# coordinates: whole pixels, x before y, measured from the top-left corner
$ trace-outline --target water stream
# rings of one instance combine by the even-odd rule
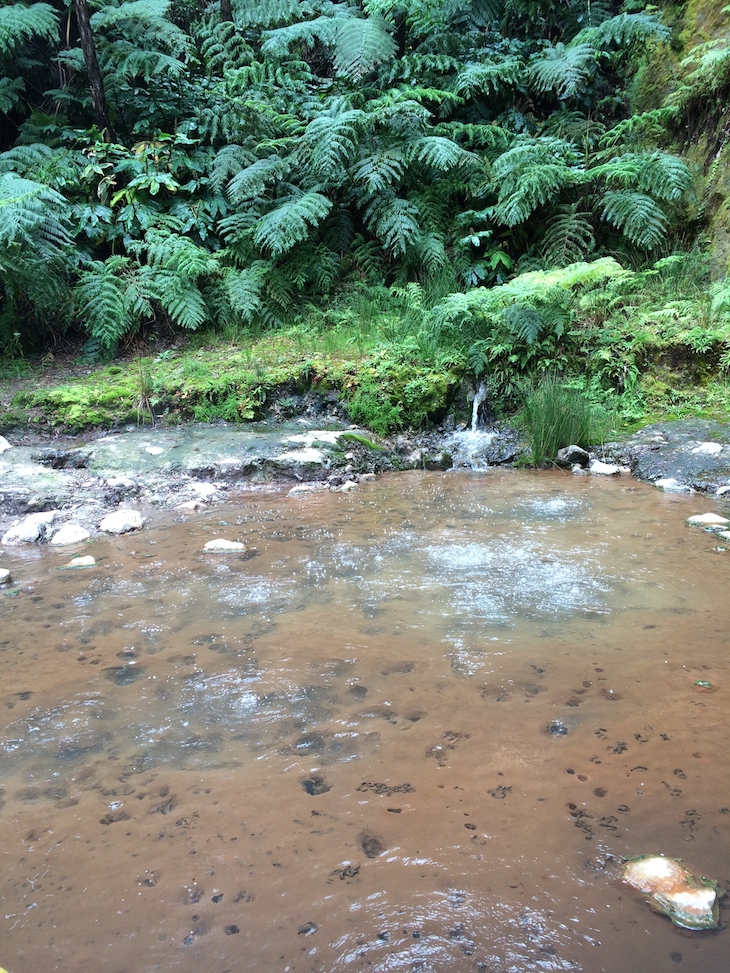
[[[407,971],[517,973],[534,971],[727,973],[727,932],[683,933],[619,883],[620,858],[655,851],[682,858],[691,870],[725,881],[730,875],[728,659],[730,553],[717,552],[715,538],[684,523],[698,501],[629,481],[495,470],[391,475],[348,494],[251,493],[188,518],[154,510],[144,532],[92,542],[96,569],[59,570],[70,554],[44,547],[5,553],[19,591],[0,597],[2,903],[0,965],[16,973],[200,973],[319,973]],[[244,540],[247,556],[203,555],[203,543],[215,536]]]

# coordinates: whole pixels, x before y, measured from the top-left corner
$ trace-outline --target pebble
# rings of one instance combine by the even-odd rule
[[[210,499],[217,492],[216,487],[211,483],[201,482],[192,484],[191,488],[197,495],[203,499]]]
[[[246,548],[245,544],[235,541],[231,541],[221,538],[217,538],[206,543],[204,547],[205,552],[221,553],[230,552],[245,552]]]
[[[292,488],[288,492],[287,496],[294,496],[325,492],[329,489],[325,484],[319,483],[312,483],[308,484],[300,484]]]
[[[691,487],[678,481],[674,478],[662,478],[655,481],[654,486],[661,489],[665,492],[676,493],[692,493],[693,491]]]
[[[177,505],[176,505],[175,509],[185,511],[196,511],[202,508],[202,503],[198,500],[190,500]]]
[[[0,585],[10,584],[11,580],[11,574],[9,570],[5,569],[0,569]]]
[[[690,451],[694,454],[713,456],[719,455],[722,451],[723,447],[721,443],[715,442],[701,442]]]
[[[115,512],[102,519],[99,525],[100,530],[113,534],[121,534],[141,528],[144,522],[144,519],[139,511],[128,509],[123,509]]]

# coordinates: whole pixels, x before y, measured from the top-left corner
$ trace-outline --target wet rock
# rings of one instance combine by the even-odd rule
[[[197,495],[203,499],[208,500],[212,498],[217,492],[216,488],[212,483],[202,482],[194,483],[191,488]]]
[[[699,526],[711,528],[722,528],[727,527],[730,523],[729,519],[715,513],[710,512],[703,514],[690,516],[687,520],[687,523],[694,526]]]
[[[591,475],[612,476],[621,474],[621,469],[618,465],[606,463],[596,460],[590,466],[589,470]]]
[[[4,452],[9,449],[12,448],[12,444],[6,439],[2,436],[0,436],[0,453]]]
[[[89,539],[90,535],[89,531],[80,525],[72,523],[67,523],[54,533],[50,541],[50,545],[69,545],[81,543]]]
[[[545,732],[551,736],[565,736],[569,733],[567,726],[559,720],[554,720],[546,727]]]
[[[331,790],[331,786],[322,775],[314,774],[311,777],[301,781],[301,785],[309,796],[318,796]]]
[[[209,553],[241,553],[246,551],[246,547],[243,543],[235,541],[231,541],[221,538],[217,538],[205,543],[203,551]]]
[[[121,534],[133,531],[142,528],[145,520],[139,511],[130,509],[121,509],[103,518],[99,525],[99,529],[107,533],[116,534]]]
[[[1,544],[9,546],[42,541],[45,537],[48,529],[55,519],[56,511],[45,511],[45,512],[29,514],[21,521],[10,528],[2,537]]]
[[[5,569],[0,569],[0,586],[11,583],[11,574],[9,570]]]
[[[676,478],[670,477],[665,478],[661,478],[655,481],[654,486],[666,492],[673,493],[692,493],[693,491],[691,487],[686,484],[681,484]]]
[[[716,882],[695,876],[676,860],[662,856],[645,856],[626,863],[622,873],[623,881],[647,896],[651,908],[669,917],[675,925],[694,930],[713,929],[718,925],[718,899]]]
[[[590,459],[588,452],[577,445],[569,445],[558,450],[556,457],[557,466],[566,467],[571,467],[576,464],[582,467],[587,467],[589,463]]]

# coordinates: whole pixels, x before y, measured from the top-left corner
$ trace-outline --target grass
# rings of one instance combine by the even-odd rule
[[[594,403],[579,389],[567,387],[565,381],[558,376],[548,375],[528,388],[518,419],[527,436],[533,465],[539,466],[555,458],[559,449],[571,445],[586,447],[603,441],[610,425],[610,419],[607,413]]]

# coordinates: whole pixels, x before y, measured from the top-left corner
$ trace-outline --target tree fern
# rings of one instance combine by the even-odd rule
[[[691,174],[686,163],[676,156],[660,151],[634,153],[627,152],[589,170],[586,176],[587,181],[594,182],[599,179],[604,180],[611,186],[637,190],[667,201],[677,201],[684,195],[691,185]]]
[[[130,286],[129,258],[116,257],[104,261],[94,261],[81,275],[75,290],[75,299],[78,313],[84,322],[87,333],[105,348],[115,348],[120,339],[135,329],[139,325],[140,309],[151,313],[151,304],[140,307],[139,292]]]
[[[229,200],[234,204],[238,204],[258,198],[264,194],[267,187],[281,177],[286,170],[287,164],[276,156],[270,156],[266,158],[257,160],[233,176],[228,185],[226,191]]]
[[[301,195],[291,197],[282,201],[273,209],[258,220],[255,225],[253,235],[256,244],[275,256],[288,251],[297,244],[307,239],[311,227],[320,223],[331,209],[332,202],[316,191],[310,191]]]
[[[7,248],[14,247],[28,248],[39,260],[57,257],[70,239],[66,214],[68,203],[60,193],[36,181],[20,177],[15,172],[7,172],[0,175],[0,246]]]
[[[366,156],[353,167],[352,175],[355,182],[363,185],[370,196],[380,193],[388,187],[397,185],[403,176],[407,168],[407,162],[401,148],[394,146]]]
[[[408,147],[408,154],[409,158],[423,164],[432,169],[442,172],[460,166],[472,165],[477,162],[477,158],[446,137],[430,135],[422,137],[411,142]]]

